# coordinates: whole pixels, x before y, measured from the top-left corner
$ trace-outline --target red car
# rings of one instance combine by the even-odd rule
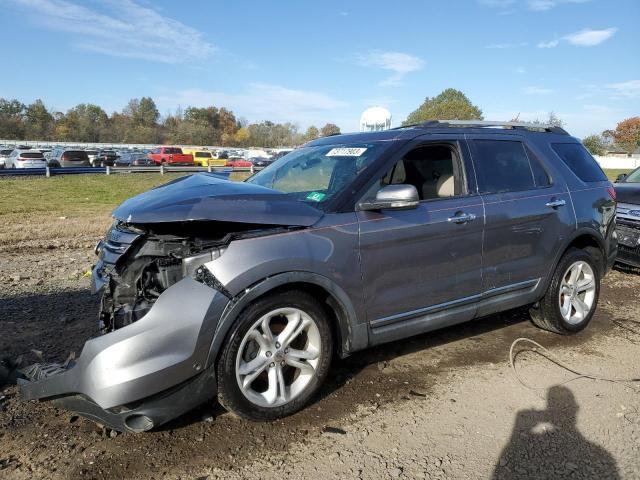
[[[243,167],[248,168],[252,166],[254,164],[248,160],[247,160],[240,158],[229,158],[226,163],[226,167]]]
[[[147,156],[157,165],[165,164],[166,165],[183,165],[192,166],[194,165],[193,156],[190,154],[184,154],[181,148],[177,147],[158,147],[151,151]]]

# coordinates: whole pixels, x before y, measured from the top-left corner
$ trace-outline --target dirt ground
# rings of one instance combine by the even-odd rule
[[[153,432],[137,435],[112,433],[70,413],[57,410],[46,403],[22,402],[15,386],[0,387],[0,479],[74,479],[79,478],[192,479],[475,478],[640,478],[640,384],[573,379],[573,375],[528,350],[517,356],[518,373],[531,389],[519,383],[509,365],[509,347],[516,337],[533,338],[574,369],[609,377],[640,377],[640,274],[616,269],[605,279],[597,313],[587,331],[567,338],[538,330],[529,323],[526,309],[481,319],[471,323],[375,348],[334,362],[331,378],[316,402],[295,416],[270,424],[244,422],[211,403]],[[89,280],[84,275],[93,262],[93,245],[110,221],[106,214],[91,222],[59,218],[25,220],[24,229],[54,231],[57,235],[28,236],[34,240],[0,243],[0,357],[34,359],[31,349],[40,350],[47,360],[62,360],[72,351],[79,353],[84,341],[95,333],[98,299],[89,294]]]

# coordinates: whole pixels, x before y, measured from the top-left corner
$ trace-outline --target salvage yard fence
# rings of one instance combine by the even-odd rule
[[[112,167],[108,166],[104,167],[57,167],[35,168],[11,169],[0,169],[0,177],[5,176],[43,176],[48,177],[60,175],[79,174],[104,174],[108,175],[115,174],[144,173],[157,173],[161,174],[170,173],[186,173],[207,172],[227,176],[234,172],[253,173],[262,169],[258,167],[199,167],[171,166],[161,165],[159,166],[142,166],[130,167],[124,166]]]

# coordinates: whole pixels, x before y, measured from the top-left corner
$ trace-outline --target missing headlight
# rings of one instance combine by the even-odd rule
[[[182,259],[182,268],[183,276],[189,276],[194,277],[198,268],[203,265],[220,257],[224,252],[227,248],[219,248],[207,251],[194,256],[186,257]]]

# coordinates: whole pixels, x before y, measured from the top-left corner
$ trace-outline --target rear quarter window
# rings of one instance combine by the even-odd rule
[[[584,182],[598,182],[607,180],[606,176],[596,161],[586,149],[583,145],[575,143],[552,143],[551,147],[560,158],[573,172],[579,178]]]

